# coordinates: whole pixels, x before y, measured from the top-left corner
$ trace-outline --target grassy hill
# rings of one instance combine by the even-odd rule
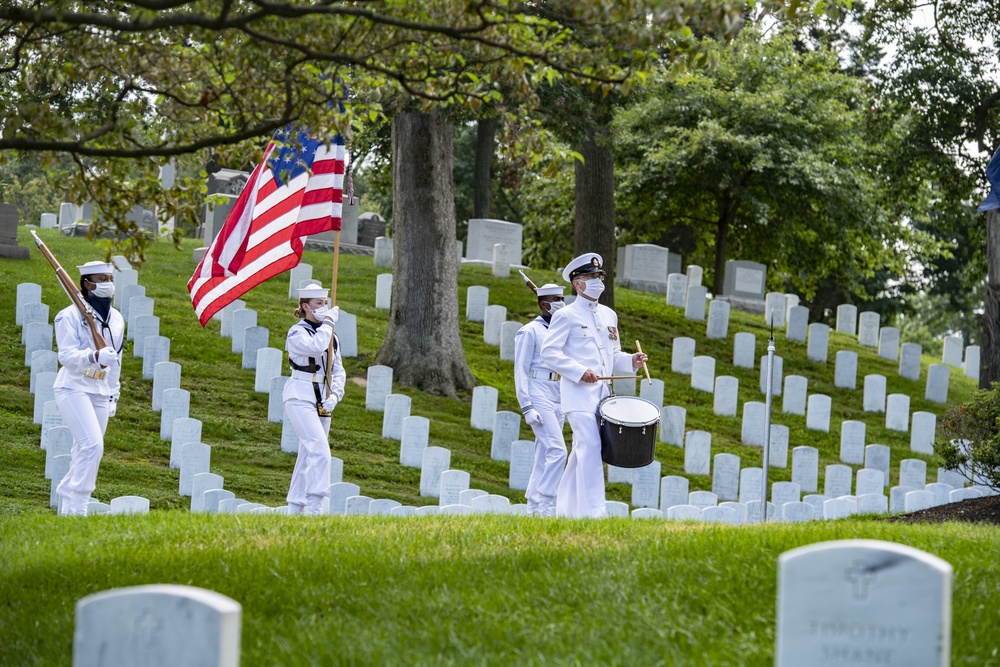
[[[933,553],[954,566],[952,665],[1000,665],[996,650],[1000,541],[993,526],[913,526],[866,519],[749,528],[621,519],[578,521],[489,516],[400,519],[389,517],[328,517],[312,520],[266,515],[191,515],[177,492],[177,471],[168,469],[169,444],[159,440],[159,416],[150,409],[152,382],[141,380],[141,365],[126,353],[122,404],[108,431],[96,498],[138,494],[150,498],[154,511],[145,517],[111,516],[77,520],[56,517],[47,509],[48,493],[22,348],[13,315],[17,282],[39,282],[52,314],[67,303],[47,266],[34,250],[29,262],[2,261],[6,289],[0,291],[0,426],[6,438],[0,450],[0,616],[0,665],[69,665],[75,601],[98,590],[149,583],[176,583],[204,587],[232,597],[243,605],[242,665],[643,665],[761,667],[773,664],[777,556],[787,550],[819,541],[860,538],[899,542]],[[171,344],[171,359],[183,365],[181,386],[191,392],[191,416],[203,420],[203,440],[212,446],[212,471],[224,475],[227,488],[250,500],[282,505],[295,457],[279,452],[280,425],[266,422],[267,396],[253,392],[253,372],[243,370],[215,321],[200,329],[187,299],[185,284],[193,269],[190,240],[181,252],[157,243],[140,275]],[[334,453],[345,460],[344,476],[370,495],[420,505],[418,471],[398,466],[398,442],[381,439],[381,414],[364,410],[364,376],[385,330],[387,313],[373,308],[376,269],[369,257],[342,257],[338,301],[359,318],[359,358],[345,361],[351,382],[331,428]],[[714,416],[710,394],[690,390],[689,378],[670,373],[670,338],[683,334],[699,339],[697,352],[717,357],[717,374],[734,374],[741,380],[740,401],[761,400],[757,372],[730,368],[733,332],[753,331],[761,355],[767,338],[760,318],[734,312],[727,341],[703,341],[704,323],[689,322],[657,296],[620,290],[618,308],[624,341],[641,340],[654,376],[666,381],[665,402],[688,408],[687,428],[711,431],[714,452],[737,452],[745,465],[760,465],[761,451],[739,444],[740,419]],[[831,334],[831,363],[805,362],[805,345],[786,341],[780,332],[775,338],[786,370],[808,376],[811,391],[833,395],[832,432],[805,431],[804,418],[774,413],[774,421],[791,427],[791,445],[809,444],[821,449],[821,466],[838,461],[840,420],[862,417],[861,394],[832,388],[834,348],[859,351],[859,375],[885,373],[890,392],[904,390],[915,396],[910,409],[942,410],[923,401],[923,384],[898,379],[894,366],[842,335]],[[473,486],[519,499],[507,486],[507,464],[490,460],[490,434],[469,429],[469,395],[450,400],[395,387],[413,398],[412,414],[431,418],[431,443],[452,449],[452,466],[471,472]],[[462,319],[466,355],[477,381],[499,388],[501,409],[516,409],[509,364],[482,341],[482,326]],[[486,269],[465,268],[460,273],[460,295],[473,283],[490,287],[491,302],[506,305],[512,319],[528,321],[535,303],[518,279],[495,280]],[[278,278],[246,295],[277,347],[292,319],[286,278]],[[101,253],[88,242],[43,232],[46,241],[67,268]],[[894,464],[908,456],[908,436],[885,431],[876,417],[868,421],[868,441],[891,445]],[[665,475],[683,472],[682,449],[661,444],[657,453]],[[972,382],[953,372],[950,398],[962,401],[975,390]],[[306,253],[318,277],[329,273],[330,255]],[[629,500],[629,486],[611,485],[609,498]],[[711,487],[709,477],[692,477],[692,489]],[[787,470],[772,470],[772,481],[790,478]],[[557,276],[535,271],[536,282]]]

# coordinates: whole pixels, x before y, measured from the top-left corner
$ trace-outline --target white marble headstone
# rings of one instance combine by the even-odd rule
[[[466,319],[469,321],[484,322],[485,310],[488,304],[489,296],[489,290],[487,287],[475,285],[471,286],[467,289],[466,305]]]
[[[501,330],[502,324],[507,320],[507,310],[505,306],[499,305],[488,305],[484,312],[484,330],[483,339],[486,344],[496,346],[500,346]]]
[[[440,491],[440,479],[441,473],[450,468],[451,451],[445,448],[430,445],[423,450],[422,457],[420,483],[420,495],[427,497],[437,497]]]
[[[879,342],[878,353],[880,358],[896,361],[898,358],[899,352],[900,332],[898,328],[892,327],[881,327],[879,334]]]
[[[410,416],[411,404],[411,397],[401,394],[390,394],[385,398],[382,431],[382,437],[397,440],[402,440],[402,424],[404,419]]]
[[[384,411],[384,407],[386,398],[391,392],[392,388],[393,370],[391,367],[382,365],[373,365],[368,367],[367,374],[366,399],[366,410]]]
[[[676,475],[663,476],[660,483],[660,510],[666,513],[669,508],[674,506],[687,504],[689,493],[689,481],[687,477]]]
[[[788,320],[786,324],[786,336],[789,340],[801,342],[806,342],[807,331],[809,315],[809,309],[803,306],[794,306],[788,310]]]
[[[834,383],[835,387],[839,388],[852,390],[856,389],[858,358],[857,352],[852,351],[842,350],[836,352],[835,361],[835,374]]]
[[[686,409],[682,407],[670,405],[672,406],[664,406],[661,410],[660,441],[669,444],[680,447],[684,445],[684,438],[686,422]]]
[[[168,441],[172,439],[173,420],[189,416],[190,400],[190,394],[187,390],[179,389],[167,389],[163,391],[161,409],[160,439]]]
[[[738,499],[739,491],[740,457],[734,454],[721,453],[715,455],[712,473],[712,491],[721,500],[725,501],[729,500],[734,501]]]
[[[523,491],[527,489],[534,463],[535,442],[531,440],[514,440],[511,445],[508,481],[510,488]]]
[[[756,354],[755,348],[756,342],[756,338],[754,334],[743,332],[737,332],[734,337],[734,344],[733,365],[736,367],[753,369],[755,364]]]
[[[807,402],[806,429],[828,432],[830,422],[832,401],[830,396],[822,394],[812,394],[808,396]]]
[[[511,444],[520,437],[521,414],[510,411],[497,411],[495,415],[491,443],[491,459],[502,461],[510,461]]]
[[[711,449],[711,434],[705,431],[695,430],[686,433],[684,452],[684,470],[686,474],[708,475],[710,471]]]
[[[498,389],[485,385],[480,385],[473,389],[470,424],[473,429],[491,431],[493,430],[498,401]]]
[[[148,380],[155,380],[155,367],[161,363],[169,362],[171,341],[166,337],[157,335],[145,337],[143,348],[142,378]]]
[[[709,312],[706,333],[706,339],[724,339],[728,336],[728,331],[731,305],[728,302],[719,300],[712,300],[709,305]]]
[[[806,415],[806,403],[808,392],[808,378],[798,375],[790,375],[785,377],[782,398],[782,412],[788,414]]]
[[[858,312],[856,306],[851,304],[840,304],[837,309],[836,331],[853,336],[857,334],[857,318]]]
[[[864,377],[863,411],[867,412],[884,413],[886,408],[886,376],[877,374],[869,374]]]
[[[631,503],[634,507],[655,508],[659,507],[659,495],[661,476],[661,463],[655,460],[648,465],[633,469],[633,477]]]
[[[710,393],[714,392],[715,374],[715,358],[705,355],[700,355],[693,358],[691,369],[691,388]]]
[[[189,443],[181,448],[179,463],[180,464],[179,495],[184,496],[190,496],[192,492],[193,478],[196,474],[209,473],[211,457],[211,448],[203,443]]]
[[[885,426],[889,430],[905,432],[909,431],[909,417],[910,397],[905,394],[890,394],[887,398]]]
[[[202,424],[201,420],[188,417],[182,417],[174,420],[172,428],[172,434],[169,463],[170,468],[178,469],[180,466],[180,458],[183,447],[188,444],[201,442],[202,436]]]
[[[927,380],[925,394],[925,399],[936,403],[943,404],[947,403],[950,374],[950,370],[949,366],[942,364],[931,364],[928,368]]]
[[[810,361],[821,363],[825,363],[828,361],[829,343],[829,333],[830,329],[828,325],[821,323],[811,323],[808,328],[807,357]]]
[[[743,403],[743,412],[741,434],[741,441],[743,444],[757,447],[763,447],[764,443],[764,424],[766,409],[765,403],[756,401],[748,401]]]
[[[430,420],[421,416],[408,416],[401,421],[400,464],[407,467],[421,468],[423,450],[428,446]]]
[[[152,412],[160,412],[162,404],[162,395],[165,390],[170,389],[180,389],[181,369],[180,364],[168,361],[161,361],[154,366],[153,377],[152,400]]]
[[[268,347],[258,348],[255,369],[255,374],[254,391],[258,393],[268,393],[270,388],[271,379],[281,375],[284,356],[284,352],[278,348]]]
[[[933,454],[933,445],[936,434],[936,416],[934,413],[922,411],[915,411],[912,416],[910,448],[913,451],[926,454]]]
[[[866,425],[864,422],[852,420],[846,420],[841,423],[840,456],[840,460],[845,463],[859,465],[864,464],[865,450]]]
[[[687,375],[691,375],[695,351],[695,343],[694,339],[686,337],[675,337],[672,342],[672,347],[671,368],[672,372]]]
[[[714,401],[713,408],[714,413],[721,416],[727,416],[736,417],[738,408],[738,396],[739,382],[738,378],[731,376],[718,376],[715,381]]]
[[[816,493],[818,486],[818,472],[819,452],[815,447],[807,446],[798,446],[793,448],[792,455],[792,480],[800,485],[801,490],[805,493]]]
[[[235,354],[242,354],[245,340],[244,336],[246,329],[257,325],[257,311],[250,309],[243,309],[234,312],[233,316],[231,352]]]
[[[376,276],[376,289],[375,308],[386,310],[391,308],[393,275],[390,272],[385,274],[380,274]]]
[[[878,313],[871,311],[865,311],[859,314],[858,338],[860,346],[871,347],[877,347],[880,327],[880,317]]]

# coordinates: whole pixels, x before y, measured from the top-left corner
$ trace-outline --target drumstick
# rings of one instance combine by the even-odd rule
[[[637,377],[634,375],[625,375],[623,376],[598,376],[597,379],[598,381],[613,380],[617,380],[634,379]]]
[[[653,384],[652,383],[646,362],[643,362],[643,368],[645,372],[647,379],[649,385]],[[642,352],[640,344],[638,340],[636,340],[637,351],[641,354]]]

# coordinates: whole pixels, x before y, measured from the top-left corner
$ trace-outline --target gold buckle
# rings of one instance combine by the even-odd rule
[[[84,375],[91,378],[96,380],[100,380],[104,379],[106,375],[106,371],[103,371],[92,368],[88,368],[85,372]]]

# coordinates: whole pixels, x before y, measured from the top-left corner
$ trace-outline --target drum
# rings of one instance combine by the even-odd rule
[[[611,396],[601,401],[598,410],[598,418],[602,447],[602,460],[606,463],[623,468],[638,468],[648,465],[654,460],[657,428],[660,420],[660,410],[653,402],[641,398],[628,396]]]

